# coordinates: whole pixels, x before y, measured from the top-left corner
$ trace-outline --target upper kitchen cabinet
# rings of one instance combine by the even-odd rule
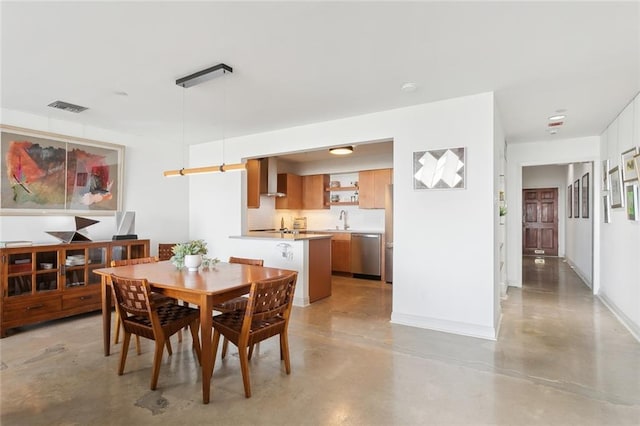
[[[376,170],[359,171],[359,208],[379,209],[383,209],[385,201],[385,189],[387,185],[392,183],[392,169],[380,169]]]
[[[302,192],[303,196],[302,205],[303,209],[329,209],[329,193],[325,190],[329,185],[330,178],[328,174],[322,174],[320,175],[310,175],[302,177]]]
[[[267,158],[262,159],[254,159],[248,160],[246,165],[247,169],[247,208],[260,208],[260,194],[266,192],[267,182]]]
[[[297,175],[286,173],[281,173],[277,175],[277,190],[280,194],[285,192],[286,196],[276,198],[275,207],[277,209],[302,209],[302,177]]]

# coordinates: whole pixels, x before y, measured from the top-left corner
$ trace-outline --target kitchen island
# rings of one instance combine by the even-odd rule
[[[298,279],[294,296],[294,306],[305,306],[331,295],[331,234],[286,233],[275,231],[270,232],[248,232],[242,235],[229,237],[233,243],[234,256],[263,259],[266,266],[298,271]]]

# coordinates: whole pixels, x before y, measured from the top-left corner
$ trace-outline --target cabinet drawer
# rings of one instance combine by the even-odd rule
[[[98,292],[82,292],[70,291],[64,293],[71,293],[69,294],[64,294],[62,300],[62,308],[65,310],[71,309],[79,307],[84,307],[90,305],[101,305],[101,294]]]
[[[61,311],[62,307],[62,302],[59,296],[44,298],[33,300],[33,298],[28,298],[30,300],[5,302],[3,308],[3,321],[11,321],[18,320],[23,318],[44,315]]]
[[[337,241],[335,240],[350,241],[351,239],[351,233],[345,232],[341,232],[343,233],[331,233],[332,237],[332,240]]]

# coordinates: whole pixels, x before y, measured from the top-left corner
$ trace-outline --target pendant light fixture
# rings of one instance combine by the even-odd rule
[[[219,76],[222,76],[228,73],[232,73],[233,69],[227,65],[222,63],[206,69],[189,75],[176,80],[176,84],[186,89]],[[234,170],[246,170],[245,163],[229,164],[224,164],[224,133],[223,135],[222,147],[223,151],[223,164],[217,165],[189,168],[185,168],[174,170],[168,170],[163,173],[165,177],[180,176],[219,172],[224,172]],[[184,95],[183,97],[183,142],[184,140]]]

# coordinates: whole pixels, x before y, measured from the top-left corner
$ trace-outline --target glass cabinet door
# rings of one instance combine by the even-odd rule
[[[8,255],[8,285],[7,294],[9,297],[32,293],[33,289],[32,279],[33,267],[33,258],[32,253],[17,253]]]
[[[107,258],[107,252],[106,247],[92,247],[88,249],[88,256],[89,258],[87,276],[87,285],[99,285],[101,282],[101,277],[93,272],[96,269],[107,267],[110,266],[106,264]]]
[[[65,259],[65,266],[64,270],[65,284],[65,288],[69,288],[78,287],[86,285],[86,279],[85,274],[86,270],[85,266],[87,262],[86,251],[85,249],[70,249],[64,251]]]
[[[36,261],[35,265],[36,273],[35,277],[36,283],[35,291],[39,293],[40,292],[50,291],[58,289],[58,276],[59,272],[58,255],[57,251],[42,251],[35,253]]]

